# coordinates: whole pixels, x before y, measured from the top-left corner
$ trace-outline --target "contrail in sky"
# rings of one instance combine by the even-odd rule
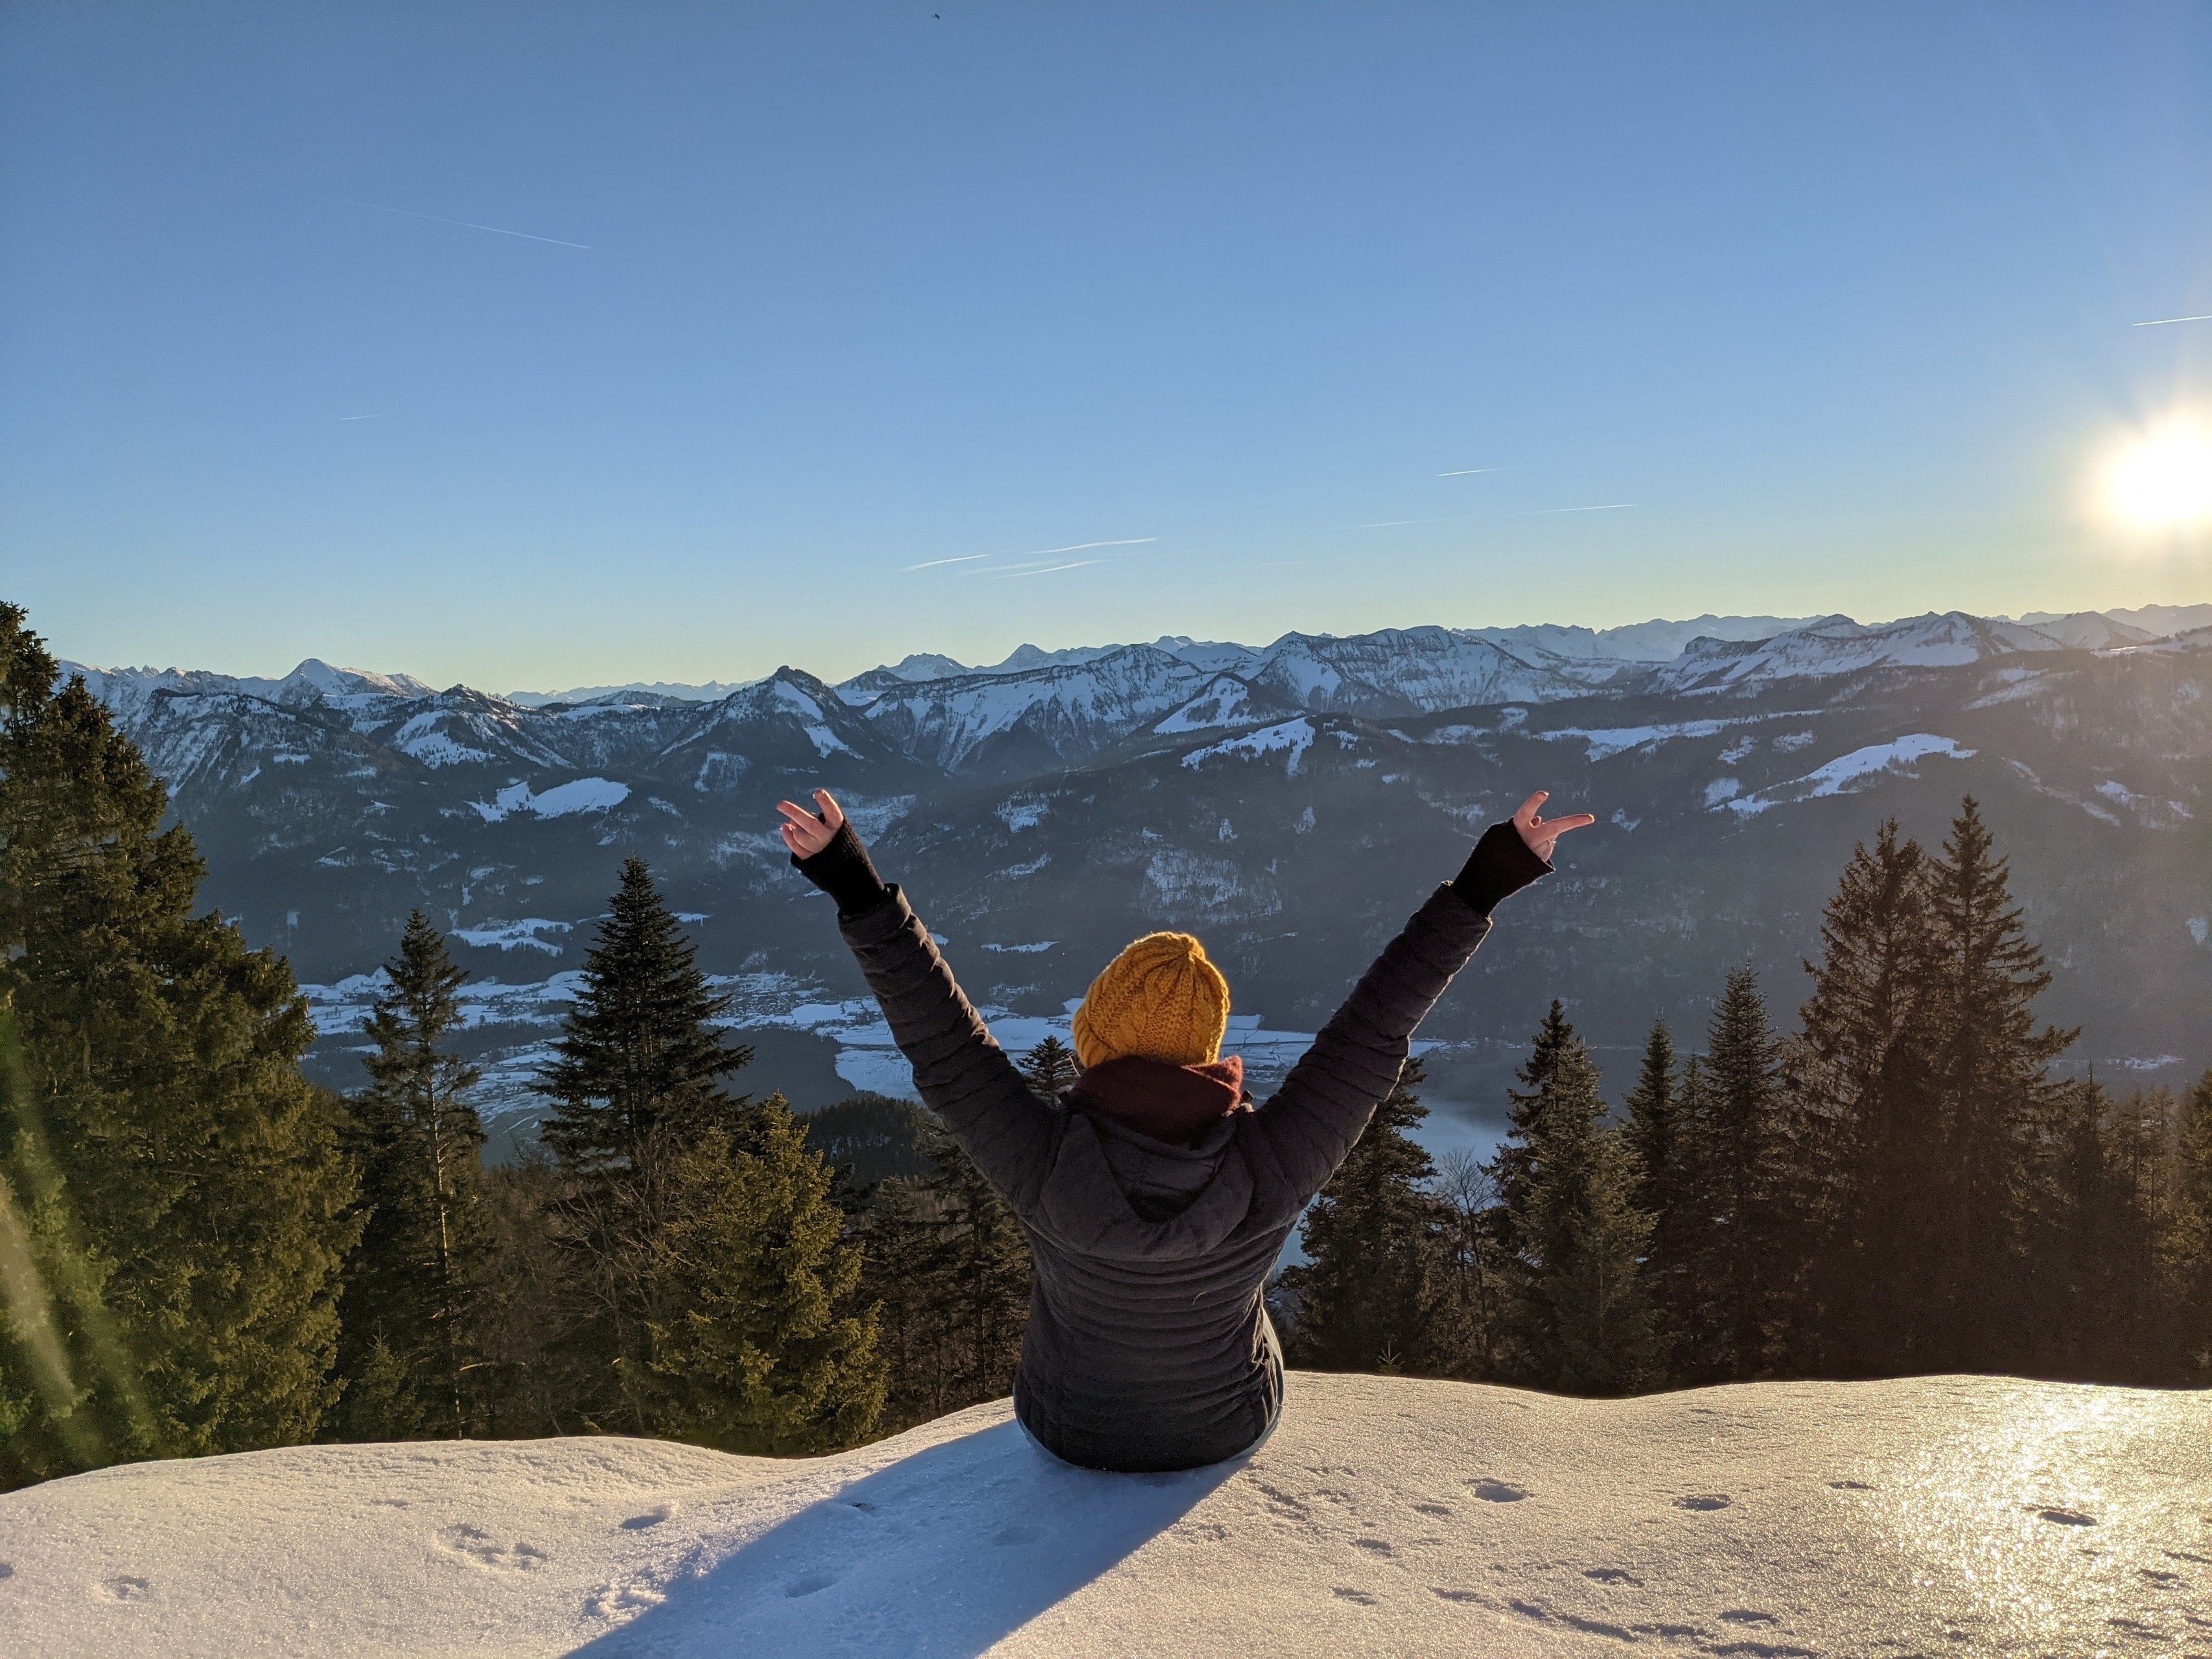
[[[1144,538],[1104,540],[1044,550],[1035,550],[1030,552],[1015,556],[1018,557],[1048,556],[1062,553],[1100,548],[1143,544],[1156,542],[1159,539],[1156,535]]]
[[[1494,467],[1484,467],[1480,468],[1462,469],[1440,472],[1437,476],[1441,477],[1448,477],[1473,475],[1491,472],[1499,469]]]
[[[372,414],[336,417],[339,422],[360,422],[379,418],[379,416]]]
[[[1141,538],[1106,539],[1003,556],[1029,562],[1030,566],[1065,553],[1104,548],[1140,545],[1158,542],[1158,536]],[[910,572],[943,566],[978,562],[1002,556],[990,554],[976,554],[929,561],[903,568]],[[984,574],[1048,574],[1020,564],[997,566],[988,571],[965,571],[956,574],[963,576]],[[1053,569],[1066,569],[1101,562],[1093,560],[1054,566]]]
[[[1636,507],[1638,503],[1624,502],[1535,510],[1528,515],[1534,516],[1571,513],[1579,513],[1615,510]]]
[[[1408,520],[1381,521],[1358,525],[1352,527],[1364,529],[1368,528],[1397,527],[1435,523],[1440,520]]]
[[[2160,326],[2172,324],[2212,320],[2212,313],[2207,313],[2138,322],[2130,325],[2133,327]]]
[[[591,251],[591,246],[516,230],[421,212],[362,200],[325,196],[323,199],[400,216],[469,228],[584,251]]]
[[[1104,562],[1101,560],[1084,560],[1037,568],[997,573],[1010,578],[1016,577],[1036,576],[1088,567]]]

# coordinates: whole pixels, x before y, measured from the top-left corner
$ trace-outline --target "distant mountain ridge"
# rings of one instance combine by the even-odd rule
[[[311,661],[277,679],[173,670],[80,670],[145,753],[209,860],[208,895],[256,941],[285,948],[313,992],[332,1079],[346,1086],[368,975],[418,905],[446,927],[484,990],[471,1022],[495,1112],[521,1109],[530,1065],[556,1020],[623,855],[645,855],[738,1008],[772,1085],[817,1101],[850,1084],[895,1089],[902,1076],[812,890],[793,878],[770,826],[775,799],[822,784],[839,792],[890,878],[906,884],[1010,1042],[1042,1034],[1121,942],[1158,926],[1198,929],[1231,975],[1247,1042],[1291,1054],[1396,921],[1463,857],[1467,838],[1538,786],[1603,819],[1504,929],[1430,1027],[1441,1098],[1486,1101],[1550,995],[1565,996],[1595,1042],[1628,1044],[1661,1008],[1693,1030],[1729,963],[1761,963],[1785,1007],[1850,845],[1890,812],[1932,843],[1966,792],[1979,797],[2015,860],[2016,890],[2060,969],[2051,1018],[2084,1026],[2087,1058],[2164,1078],[2212,1055],[2212,607],[2013,619],[1947,612],[1864,626],[1848,618],[1701,618],[1614,630],[1410,627],[1346,637],[1293,632],[1261,648],[1170,635],[1148,644],[1024,653],[986,671],[920,657],[832,685],[794,665],[702,699],[672,685],[603,689],[540,705]]]
[[[1685,620],[1658,619],[1598,630],[1580,625],[1525,624],[1452,630],[1488,641],[1534,663],[1550,657],[1654,665],[1672,662],[1700,639],[1729,641],[1764,641],[1834,618],[1705,615]],[[2140,643],[2212,624],[2212,604],[2062,613],[2044,611],[1984,620],[2027,624],[2060,645],[2091,648]],[[970,665],[939,653],[916,653],[840,682],[836,688],[851,701],[878,695],[896,685],[970,676],[1019,673],[1036,668],[1085,663],[1128,647],[1112,645],[1047,649],[1024,643],[996,664]],[[712,682],[702,684],[659,682],[581,686],[555,692],[523,690],[505,694],[505,701],[535,708],[555,703],[628,700],[647,695],[685,701],[717,701],[753,682]],[[1202,668],[1248,672],[1291,638],[1329,638],[1288,634],[1267,647],[1166,635],[1151,642],[1152,647]]]

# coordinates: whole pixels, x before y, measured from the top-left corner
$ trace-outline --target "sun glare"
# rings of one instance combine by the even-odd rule
[[[2118,450],[2111,460],[2106,479],[2106,505],[2116,518],[2140,530],[2172,530],[2212,523],[2212,430],[2195,421],[2177,418],[2143,434]]]

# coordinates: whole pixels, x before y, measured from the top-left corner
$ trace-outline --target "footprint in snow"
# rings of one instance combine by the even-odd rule
[[[1833,1480],[1827,1483],[1831,1489],[1844,1491],[1872,1491],[1875,1489],[1866,1482],[1847,1480]]]
[[[808,1575],[794,1581],[786,1586],[783,1594],[788,1599],[799,1599],[817,1594],[838,1582],[839,1575],[832,1573],[817,1573]]]
[[[1363,1606],[1376,1606],[1378,1599],[1370,1593],[1352,1588],[1339,1586],[1334,1588],[1333,1594],[1339,1598]]]
[[[500,1545],[489,1532],[468,1524],[459,1524],[444,1528],[437,1536],[441,1547],[489,1569],[526,1571],[538,1570],[549,1559],[545,1553],[520,1540],[510,1546]]]
[[[585,1611],[588,1616],[602,1619],[613,1619],[660,1606],[666,1599],[659,1588],[648,1583],[625,1583],[603,1585],[585,1600]]]
[[[642,1513],[625,1519],[619,1523],[622,1529],[634,1531],[644,1530],[660,1524],[672,1518],[678,1510],[675,1504],[665,1504]]]
[[[1724,1610],[1719,1616],[1723,1621],[1742,1625],[1763,1626],[1778,1625],[1780,1621],[1778,1616],[1760,1611],[1743,1608]]]
[[[1442,1504],[1423,1503],[1413,1505],[1414,1510],[1419,1513],[1437,1517],[1449,1517],[1453,1512],[1449,1507]]]
[[[119,1601],[133,1601],[149,1598],[151,1592],[150,1582],[146,1577],[133,1576],[122,1576],[105,1580],[100,1589],[111,1599]]]
[[[1036,1527],[1018,1522],[1003,1527],[993,1538],[991,1542],[997,1547],[1019,1547],[1036,1542],[1043,1536],[1042,1530]]]
[[[2061,1525],[2077,1527],[2093,1527],[2100,1524],[2095,1518],[2075,1510],[2055,1507],[2044,1507],[2032,1504],[2026,1507],[2046,1522]]]
[[[1394,1553],[1394,1547],[1389,1542],[1380,1538],[1361,1537],[1352,1540],[1354,1547],[1387,1556]]]
[[[1521,1501],[1528,1495],[1526,1490],[1509,1483],[1492,1479],[1481,1479],[1472,1483],[1472,1489],[1477,1498],[1493,1503],[1512,1503]]]
[[[1679,1497],[1674,1500],[1674,1507],[1694,1512],[1710,1512],[1729,1508],[1733,1499],[1726,1494],[1700,1494]]]
[[[0,1560],[0,1580],[5,1580],[13,1577],[15,1571],[11,1564]]]
[[[1632,1587],[1642,1588],[1643,1581],[1626,1571],[1615,1569],[1584,1569],[1583,1577],[1601,1583],[1626,1584]]]

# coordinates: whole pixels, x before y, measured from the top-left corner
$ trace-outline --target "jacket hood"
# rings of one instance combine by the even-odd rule
[[[1217,1122],[1238,1110],[1244,1102],[1242,1056],[1185,1066],[1137,1055],[1117,1058],[1086,1069],[1069,1090],[1068,1103],[1092,1110],[1153,1139],[1184,1146],[1195,1144]]]

